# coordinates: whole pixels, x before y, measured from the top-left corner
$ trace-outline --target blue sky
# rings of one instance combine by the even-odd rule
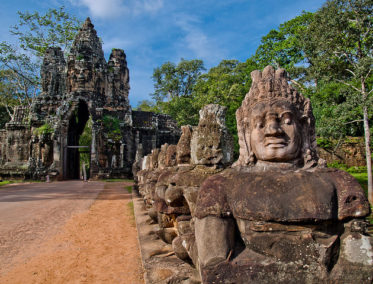
[[[10,26],[18,22],[17,11],[38,11],[42,13],[51,8],[57,8],[63,5],[67,11],[82,20],[89,16],[103,42],[103,48],[107,59],[112,48],[123,48],[127,55],[128,66],[130,70],[130,102],[133,107],[141,100],[150,99],[149,94],[153,92],[153,84],[151,77],[154,69],[167,61],[178,63],[180,58],[189,59],[202,59],[207,69],[216,66],[222,59],[235,59],[244,61],[255,53],[262,37],[285,21],[292,19],[303,11],[315,11],[322,6],[325,0],[263,0],[259,1],[247,0],[63,0],[2,0],[0,6],[0,41],[12,41],[8,31]]]

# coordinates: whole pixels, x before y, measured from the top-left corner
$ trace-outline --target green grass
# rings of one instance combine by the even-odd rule
[[[11,181],[5,180],[0,182],[0,186],[6,185],[12,183]]]
[[[32,182],[33,183],[39,182],[43,182],[45,181],[35,180],[4,180],[0,182],[0,186],[3,186],[8,184],[19,183],[28,183]]]
[[[130,193],[132,193],[132,186],[126,186],[125,189],[128,189],[126,190]]]
[[[110,179],[104,179],[105,182],[133,182],[133,180],[127,179],[114,178]]]
[[[367,185],[368,179],[366,171],[365,173],[350,173],[351,175],[355,177],[360,184],[362,186],[366,193],[367,195]]]
[[[135,219],[134,210],[134,206],[133,201],[131,201],[127,203],[127,206],[131,216],[131,222],[134,227],[135,225]]]

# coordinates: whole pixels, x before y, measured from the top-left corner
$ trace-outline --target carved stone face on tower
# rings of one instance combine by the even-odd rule
[[[297,115],[289,102],[281,100],[270,103],[268,102],[261,102],[255,105],[251,112],[250,125],[250,142],[253,152],[258,160],[267,161],[286,162],[298,158],[300,152],[301,142],[301,135],[300,126]]]
[[[84,60],[76,60],[75,63],[74,67],[72,71],[72,72],[76,73],[70,78],[72,78],[72,82],[73,90],[91,90],[93,87],[92,69],[89,63]]]

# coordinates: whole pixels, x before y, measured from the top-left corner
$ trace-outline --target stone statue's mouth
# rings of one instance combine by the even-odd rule
[[[287,146],[287,143],[285,139],[279,138],[270,138],[266,139],[264,144],[266,148],[267,147],[280,148]]]

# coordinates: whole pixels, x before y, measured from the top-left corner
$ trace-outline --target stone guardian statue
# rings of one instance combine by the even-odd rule
[[[310,102],[288,84],[285,70],[268,66],[262,71],[251,72],[252,85],[241,106],[236,112],[240,151],[239,158],[232,167],[208,178],[202,185],[198,194],[195,215],[195,234],[198,253],[198,267],[203,283],[373,283],[373,239],[366,232],[365,218],[370,212],[369,204],[362,189],[356,180],[346,172],[334,169],[328,169],[318,158],[316,150],[315,123]]]

